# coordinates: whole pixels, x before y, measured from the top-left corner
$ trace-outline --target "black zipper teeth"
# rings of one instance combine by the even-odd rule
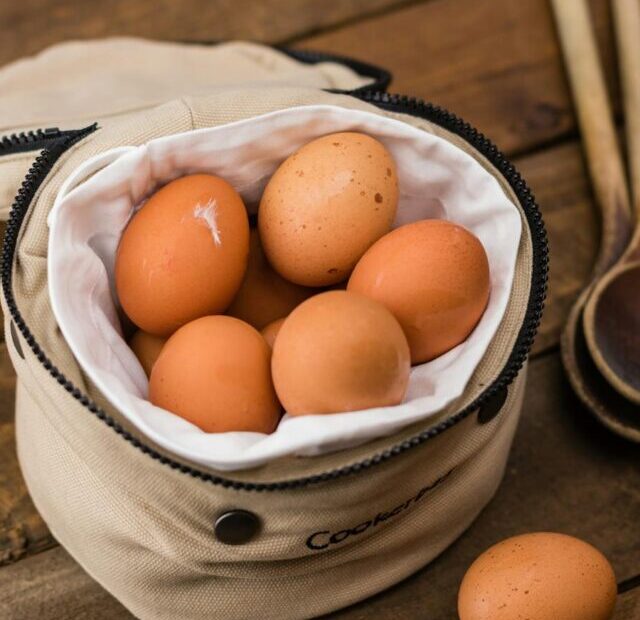
[[[8,155],[21,152],[33,151],[42,149],[52,142],[67,136],[72,136],[76,131],[63,131],[56,127],[50,127],[52,128],[38,129],[30,131],[11,134],[0,138],[0,156]]]
[[[69,134],[43,150],[33,164],[16,197],[7,226],[1,260],[1,279],[8,308],[13,321],[38,359],[58,383],[86,408],[137,448],[161,463],[203,481],[229,488],[247,491],[269,491],[294,489],[347,476],[370,468],[423,443],[449,429],[475,411],[500,391],[512,383],[525,362],[541,319],[548,279],[548,248],[545,227],[538,207],[530,190],[516,169],[488,139],[461,119],[442,108],[411,98],[379,92],[361,91],[353,95],[389,111],[409,114],[431,121],[461,137],[488,159],[503,175],[520,201],[531,231],[533,246],[533,269],[530,296],[524,321],[511,354],[498,378],[473,402],[460,412],[423,432],[365,460],[327,472],[302,478],[267,483],[238,481],[207,473],[168,458],[146,445],[126,430],[68,380],[51,362],[35,340],[19,312],[12,291],[12,263],[20,227],[36,191],[58,158],[73,144],[96,130],[96,125]]]

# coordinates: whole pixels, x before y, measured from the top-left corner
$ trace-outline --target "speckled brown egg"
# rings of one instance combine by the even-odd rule
[[[149,398],[152,403],[182,417],[207,432],[246,431],[270,433],[276,428],[280,414],[280,407],[272,384],[270,366],[271,350],[262,335],[250,325],[233,317],[218,315],[204,317],[188,323],[171,336],[163,348],[152,370],[149,388]]]
[[[460,620],[513,620],[519,618],[533,620],[609,620],[612,616],[616,599],[616,580],[612,567],[602,553],[587,543],[567,535],[552,533],[531,533],[507,539],[490,548],[476,559],[466,573],[459,590],[458,609]]]
[[[226,314],[242,319],[260,330],[275,320],[287,315],[299,304],[312,295],[318,293],[317,289],[300,286],[282,278],[270,265],[265,256],[261,246],[258,230],[253,228],[250,235],[250,249],[248,266],[241,286]]]
[[[280,318],[270,323],[261,330],[261,332],[266,341],[272,349],[278,334],[283,324],[284,324],[285,318]]]
[[[399,404],[406,393],[410,372],[410,358],[408,344],[400,326],[391,313],[382,305],[361,295],[344,291],[329,291],[310,298],[297,307],[286,319],[281,327],[274,345],[272,361],[273,380],[280,401],[290,415],[318,414],[358,410]]]
[[[349,280],[348,290],[361,293],[384,304],[400,322],[410,343],[412,364],[430,361],[463,342],[471,333],[483,315],[489,299],[490,283],[489,265],[486,253],[478,238],[463,227],[444,220],[423,220],[399,227],[376,242],[359,261]]]
[[[206,315],[224,312],[239,289],[246,269],[249,246],[249,228],[246,210],[239,194],[222,178],[204,174],[184,176],[169,183],[153,194],[133,217],[123,232],[116,255],[115,274],[116,289],[121,305],[128,316],[140,329],[156,335],[166,336],[193,319]]]
[[[320,286],[331,285],[347,278],[360,257],[376,240],[389,231],[396,214],[398,199],[398,186],[395,162],[389,152],[378,140],[361,133],[346,132],[324,136],[307,144],[283,162],[267,184],[260,205],[258,217],[260,234],[265,252],[272,266],[286,279],[305,286]]]
[[[130,346],[143,368],[147,377],[150,377],[151,371],[166,341],[166,338],[155,336],[141,330],[137,330],[129,341]]]

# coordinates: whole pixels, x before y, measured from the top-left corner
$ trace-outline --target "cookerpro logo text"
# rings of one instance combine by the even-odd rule
[[[352,527],[333,532],[329,530],[323,530],[315,532],[308,537],[306,541],[306,546],[312,550],[317,551],[326,549],[333,545],[341,543],[348,539],[349,537],[356,536],[389,520],[392,519],[417,504],[426,494],[444,481],[446,477],[450,475],[451,470],[434,482],[422,488],[414,495],[402,503],[394,507],[388,511],[379,512],[374,516]]]

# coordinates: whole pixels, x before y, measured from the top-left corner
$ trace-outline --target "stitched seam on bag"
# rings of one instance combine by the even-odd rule
[[[141,111],[155,109],[177,100],[175,99],[161,99],[138,106],[127,108],[120,111],[97,115],[95,114],[77,116],[72,119],[43,119],[38,121],[34,121],[34,125],[24,126],[20,126],[0,127],[0,132],[5,133],[17,133],[23,131],[28,131],[50,125],[54,123],[76,126],[92,123],[97,120],[101,122],[107,120],[131,114],[135,114]]]
[[[189,117],[191,128],[191,130],[195,130],[195,122],[194,117],[193,110],[186,97],[182,97],[181,96],[180,101],[185,107],[187,111]]]

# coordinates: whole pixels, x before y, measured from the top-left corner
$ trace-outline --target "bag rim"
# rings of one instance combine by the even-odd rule
[[[522,207],[532,240],[533,249],[531,283],[526,313],[512,350],[496,379],[469,405],[419,434],[360,462],[349,464],[325,473],[273,482],[247,482],[203,471],[168,457],[148,446],[122,426],[65,377],[51,362],[36,341],[17,308],[11,287],[13,259],[22,222],[33,197],[55,162],[72,146],[98,129],[97,124],[78,130],[68,132],[43,150],[30,169],[13,206],[3,247],[1,264],[3,293],[11,318],[11,335],[17,349],[20,345],[15,325],[39,361],[59,384],[86,408],[137,448],[163,464],[207,482],[239,490],[283,490],[301,487],[354,474],[386,461],[441,434],[477,410],[479,423],[487,422],[499,412],[506,398],[508,386],[513,382],[526,360],[541,318],[546,292],[548,265],[548,249],[544,224],[538,207],[530,190],[516,169],[490,141],[469,124],[443,108],[404,96],[367,90],[349,93],[354,97],[388,111],[407,114],[427,120],[460,137],[489,161],[505,179],[515,194]]]

